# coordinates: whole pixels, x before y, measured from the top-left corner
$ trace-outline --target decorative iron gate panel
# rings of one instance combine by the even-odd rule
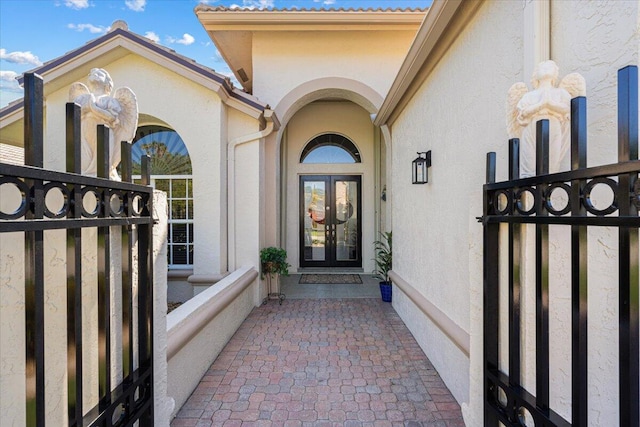
[[[0,184],[16,187],[23,200],[16,212],[0,212],[0,233],[24,232],[25,275],[26,365],[35,367],[26,371],[26,418],[28,426],[47,426],[45,414],[46,383],[45,378],[45,295],[44,236],[46,231],[66,229],[67,289],[67,372],[69,393],[67,399],[69,426],[108,426],[153,425],[153,390],[152,315],[153,311],[152,242],[152,189],[149,185],[148,158],[143,159],[142,185],[132,185],[130,144],[122,143],[121,182],[107,179],[109,167],[109,128],[98,126],[98,178],[80,175],[80,107],[74,103],[67,104],[66,142],[67,146],[67,173],[43,169],[43,80],[37,75],[25,74],[24,122],[25,126],[25,167],[0,163]],[[81,341],[86,324],[82,294],[83,272],[81,266],[83,251],[88,249],[81,232],[87,229],[95,229],[97,245],[92,250],[97,254],[98,336],[99,372],[83,373],[83,348],[89,344]],[[121,283],[111,283],[111,269],[120,269],[122,278],[122,331],[111,331],[113,310],[110,296],[112,287]],[[99,375],[99,400],[96,406],[87,412],[83,411],[83,375]],[[119,337],[122,353],[118,358],[123,379],[119,385],[111,384],[112,354],[110,343],[112,335]],[[121,234],[122,265],[111,265],[113,233]],[[56,212],[50,210],[45,199],[50,191],[58,192],[64,199],[62,208]]]
[[[619,251],[619,402],[620,419],[609,424],[637,427],[639,423],[639,331],[638,327],[639,257],[638,230],[640,226],[640,189],[638,151],[638,70],[634,65],[618,71],[618,163],[587,168],[587,149],[586,98],[578,97],[571,101],[571,171],[549,174],[549,124],[545,119],[537,122],[536,176],[519,180],[519,139],[509,140],[509,181],[496,183],[496,153],[487,154],[487,184],[483,186],[484,210],[482,219],[484,232],[484,426],[497,426],[499,422],[509,426],[527,426],[524,413],[528,412],[536,426],[588,426],[588,402],[587,337],[589,328],[587,306],[587,227],[614,227],[618,229]],[[549,406],[549,225],[565,225],[571,229],[571,419],[564,419]],[[535,363],[535,395],[524,388],[521,382],[521,277],[523,230],[527,223],[535,227],[536,346]],[[508,342],[500,342],[499,333],[499,296],[500,282],[499,265],[501,224],[508,224]],[[614,199],[606,208],[598,208],[592,202],[592,191],[598,185],[609,187]],[[499,347],[508,348],[508,376],[500,368]],[[551,196],[556,191],[566,193],[567,206],[554,206]],[[534,203],[527,207],[527,199]]]

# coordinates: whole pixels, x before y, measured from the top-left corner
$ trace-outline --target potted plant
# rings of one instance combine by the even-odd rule
[[[380,280],[380,288],[382,300],[386,302],[392,302],[392,285],[388,274],[392,267],[392,231],[380,233],[382,238],[374,242],[375,262],[376,267],[374,271],[374,276]]]
[[[276,281],[275,292],[272,292],[272,280],[274,276],[283,275],[287,277],[289,273],[287,269],[291,266],[287,263],[287,254],[285,249],[274,247],[263,248],[260,252],[261,272],[261,279],[267,279],[268,287],[268,294],[267,299],[276,298],[280,300],[280,305],[285,298],[285,295],[279,291],[279,281]]]

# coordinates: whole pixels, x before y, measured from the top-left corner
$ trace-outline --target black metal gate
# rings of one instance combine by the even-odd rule
[[[620,420],[610,420],[610,425],[638,427],[639,423],[639,340],[638,317],[639,273],[638,210],[640,206],[640,162],[638,158],[638,71],[636,66],[628,66],[618,71],[618,163],[587,168],[586,98],[578,97],[571,101],[571,171],[549,174],[549,124],[545,119],[537,123],[536,152],[537,176],[519,180],[519,139],[509,140],[509,181],[496,183],[496,154],[487,154],[487,183],[484,188],[484,343],[484,426],[497,426],[499,421],[508,426],[527,426],[525,416],[539,426],[587,426],[588,404],[587,338],[589,325],[587,319],[587,228],[605,226],[617,228],[619,244],[619,396]],[[571,231],[571,420],[566,420],[549,406],[549,225],[567,225]],[[536,311],[535,396],[521,386],[521,278],[523,230],[527,223],[535,226]],[[499,309],[500,278],[498,261],[500,252],[500,223],[508,224],[508,342],[499,342]],[[613,195],[613,201],[607,208],[598,208],[592,203],[591,192],[598,185],[609,187]],[[566,206],[555,206],[550,195],[556,191],[564,192],[568,201]],[[499,347],[508,349],[508,376],[500,366]],[[529,208],[524,201],[527,197],[534,202]]]
[[[25,167],[0,163],[0,185],[14,186],[21,193],[22,203],[15,212],[0,212],[0,233],[23,232],[25,260],[26,380],[26,418],[28,426],[46,426],[45,401],[46,389],[45,358],[47,354],[45,343],[45,295],[48,284],[45,280],[44,251],[44,236],[47,231],[66,229],[67,289],[67,340],[68,414],[70,426],[129,426],[137,421],[142,426],[153,426],[153,339],[152,214],[152,189],[149,185],[148,158],[142,160],[142,185],[131,184],[131,159],[130,144],[123,143],[121,171],[122,182],[107,179],[109,167],[109,128],[98,126],[98,179],[80,175],[80,107],[72,102],[66,105],[67,173],[43,169],[43,80],[37,75],[25,73],[24,86]],[[82,296],[82,256],[85,249],[97,253],[98,355],[99,372],[83,373],[83,349],[90,343],[82,343],[83,328],[87,327],[83,312],[85,307]],[[122,283],[121,331],[111,331],[112,305],[110,300],[111,288],[121,283],[111,283],[111,271],[121,269]],[[93,409],[83,412],[83,375],[97,375],[99,379],[99,400]],[[122,351],[118,358],[123,379],[119,384],[111,384],[112,355],[111,344],[112,335],[119,338]],[[121,235],[122,264],[113,266],[111,261],[114,232]],[[52,211],[45,200],[49,192],[57,192],[64,200],[62,207]],[[89,248],[81,233],[88,228],[96,230],[93,248]]]

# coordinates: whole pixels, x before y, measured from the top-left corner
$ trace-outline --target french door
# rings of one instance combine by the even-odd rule
[[[361,218],[361,177],[346,175],[309,175],[300,177],[300,267],[362,267],[361,250],[362,235]]]

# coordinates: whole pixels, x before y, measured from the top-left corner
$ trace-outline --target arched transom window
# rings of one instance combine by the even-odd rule
[[[324,164],[331,163],[360,163],[361,159],[359,151],[354,143],[345,136],[331,133],[327,133],[318,136],[309,141],[303,150],[300,159],[300,163],[320,163]]]
[[[150,165],[151,185],[156,189],[166,191],[169,208],[168,231],[168,263],[170,268],[188,268],[193,265],[194,249],[194,222],[192,165],[187,148],[179,134],[170,128],[159,126],[140,126],[137,131],[132,148],[133,174],[140,174],[141,160],[142,155],[149,155],[151,159]]]

